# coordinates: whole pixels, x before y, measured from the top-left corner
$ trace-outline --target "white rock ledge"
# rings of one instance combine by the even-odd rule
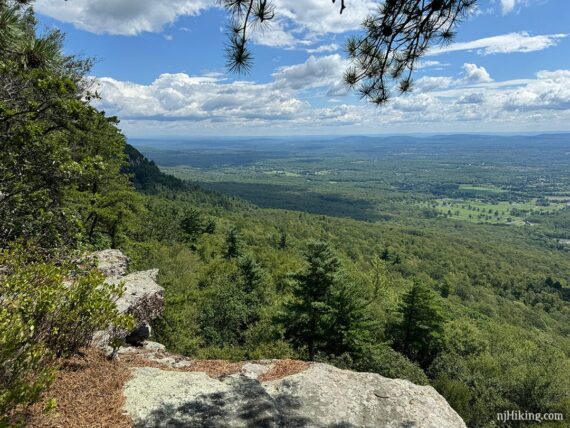
[[[133,369],[133,377],[125,386],[125,410],[138,428],[157,427],[320,427],[462,428],[466,426],[462,419],[432,387],[415,385],[408,381],[389,379],[376,374],[341,370],[325,364],[312,364],[305,371],[273,381],[261,382],[249,373],[234,374],[220,379],[212,378],[202,372],[188,372],[165,370],[148,367]],[[260,367],[252,367],[254,372],[262,371]]]

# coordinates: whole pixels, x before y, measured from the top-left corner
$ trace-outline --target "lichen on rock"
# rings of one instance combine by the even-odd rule
[[[184,426],[241,427],[261,426],[274,427],[300,426],[305,427],[384,427],[465,428],[463,420],[432,387],[415,385],[408,381],[385,378],[374,373],[359,373],[340,369],[324,364],[309,364],[303,372],[268,381],[261,381],[255,376],[266,372],[275,361],[244,363],[241,372],[215,379],[202,372],[194,372],[165,370],[154,367],[144,367],[133,369],[133,376],[125,387],[125,412],[134,419],[135,427]]]
[[[139,345],[150,336],[150,322],[162,314],[164,306],[164,289],[157,282],[158,270],[154,269],[127,274],[129,260],[121,251],[108,249],[94,253],[92,257],[96,262],[97,267],[106,277],[105,282],[109,284],[121,284],[124,288],[124,294],[115,301],[119,313],[132,315],[136,323],[136,327],[133,331],[120,333],[123,339],[128,338],[131,344]],[[102,331],[95,334],[93,342],[96,346],[107,348],[111,337],[111,333]]]

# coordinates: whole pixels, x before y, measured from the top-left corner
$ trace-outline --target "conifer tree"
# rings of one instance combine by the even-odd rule
[[[189,209],[184,215],[180,223],[180,226],[185,236],[185,240],[189,242],[195,242],[200,234],[204,233],[205,228],[204,221],[201,214],[199,210],[193,209]]]
[[[338,357],[345,354],[350,356],[352,360],[356,360],[360,359],[374,341],[374,331],[378,328],[378,324],[371,316],[368,310],[368,299],[362,287],[352,282],[348,278],[342,277],[334,288],[331,297],[331,306],[333,310],[333,323],[326,349],[328,353]]]
[[[225,253],[224,257],[229,260],[230,259],[239,257],[241,254],[240,242],[239,233],[236,227],[232,227],[228,232],[226,236],[226,246]]]
[[[296,275],[296,286],[293,291],[294,299],[285,308],[284,324],[287,336],[296,348],[306,350],[309,359],[314,360],[319,354],[326,357],[347,354],[354,358],[372,339],[372,332],[376,325],[370,319],[366,306],[366,300],[362,295],[362,288],[354,285],[342,272],[340,261],[326,242],[311,242],[304,254],[308,265],[305,270]]]
[[[282,250],[287,248],[287,236],[286,232],[282,230],[280,233],[279,249]]]
[[[445,320],[435,294],[424,284],[416,280],[409,291],[405,294],[398,310],[398,319],[390,328],[394,342],[394,348],[412,360],[418,362],[423,368],[427,368],[443,347],[443,329]]]
[[[74,245],[86,238],[93,242],[96,234],[102,234],[116,243],[122,231],[126,229],[132,213],[138,211],[138,202],[127,177],[120,174],[125,161],[125,139],[117,127],[118,120],[96,110],[89,102],[98,95],[90,90],[91,81],[88,74],[92,61],[65,55],[63,51],[63,34],[56,30],[37,35],[37,24],[29,1],[0,0],[0,248],[7,247],[11,241],[32,239],[43,248],[50,249]]]
[[[268,276],[266,272],[262,267],[253,257],[247,255],[239,258],[238,263],[238,270],[240,287],[244,294],[244,298],[249,311],[247,319],[247,325],[250,326],[259,321],[261,309],[266,302],[266,285],[268,280]]]
[[[337,279],[340,266],[340,261],[334,254],[328,244],[323,242],[310,242],[304,256],[308,265],[305,270],[297,274],[295,278],[297,282],[293,292],[294,300],[286,306],[286,319],[285,323],[286,333],[293,345],[299,348],[306,348],[309,360],[314,360],[317,352],[323,348],[327,341],[335,339],[327,337],[331,329],[333,310],[330,304],[332,289]]]

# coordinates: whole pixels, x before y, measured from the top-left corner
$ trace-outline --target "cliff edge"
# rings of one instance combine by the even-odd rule
[[[163,345],[147,341],[143,331],[142,336],[131,342],[139,346],[131,346],[127,343],[118,351],[118,359],[130,369],[130,377],[123,385],[123,414],[129,417],[135,427],[249,427],[253,426],[274,427],[390,427],[461,428],[466,426],[461,418],[432,386],[419,386],[405,380],[391,379],[372,373],[360,373],[336,368],[326,364],[286,360],[269,360],[235,363],[223,361],[199,361],[166,352]],[[101,271],[106,274],[111,282],[122,281],[126,287],[126,294],[117,304],[122,311],[132,313],[143,327],[159,315],[162,308],[162,289],[155,283],[157,271],[127,274],[128,259],[115,249],[95,254]]]

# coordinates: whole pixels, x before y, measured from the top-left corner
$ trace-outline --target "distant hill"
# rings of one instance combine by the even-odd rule
[[[123,169],[123,172],[130,175],[135,188],[140,191],[152,193],[156,192],[161,189],[176,190],[182,190],[191,187],[189,184],[173,176],[165,174],[159,169],[153,161],[148,159],[133,146],[126,144],[125,151],[128,158],[128,166]]]

